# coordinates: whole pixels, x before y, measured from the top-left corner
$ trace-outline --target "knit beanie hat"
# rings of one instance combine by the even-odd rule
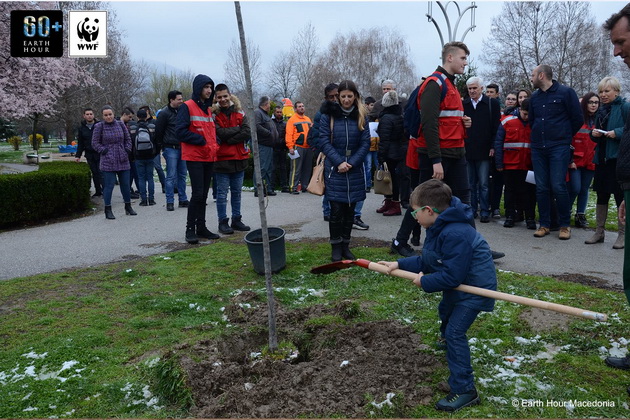
[[[398,96],[396,92],[392,90],[385,93],[382,99],[382,106],[385,108],[398,104]]]

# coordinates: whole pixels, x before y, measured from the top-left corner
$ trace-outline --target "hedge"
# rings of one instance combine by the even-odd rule
[[[87,209],[90,204],[90,192],[91,178],[89,167],[86,163],[67,162],[60,161],[40,164],[38,171],[19,174],[10,174],[0,175],[0,229],[24,223],[41,222],[47,219],[70,214]]]

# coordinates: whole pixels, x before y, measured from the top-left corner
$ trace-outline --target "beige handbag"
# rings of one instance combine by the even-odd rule
[[[326,156],[321,152],[320,152],[317,158],[315,166],[313,168],[312,175],[307,187],[307,192],[311,193],[315,195],[322,196],[325,190],[324,171],[324,164]],[[330,121],[330,132],[331,130],[330,138],[332,144],[333,132],[333,124],[334,120],[331,116]]]
[[[386,163],[383,163],[382,167],[380,167],[376,172],[374,180],[374,194],[393,195],[393,190],[391,174]]]
[[[312,194],[320,196],[324,194],[325,189],[324,176],[324,169],[325,155],[320,152],[317,158],[316,164],[313,168],[312,175],[307,187],[307,191]]]

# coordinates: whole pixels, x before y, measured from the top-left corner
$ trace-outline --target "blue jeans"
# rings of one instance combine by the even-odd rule
[[[323,215],[326,216],[330,216],[331,211],[330,202],[323,195],[322,200],[322,205]],[[354,211],[354,217],[361,217],[362,212],[362,208],[364,204],[364,201],[360,201],[356,203]]]
[[[187,171],[186,162],[181,159],[181,151],[182,150],[168,147],[164,147],[163,156],[166,162],[166,169],[167,173],[165,182],[166,202],[169,203],[174,203],[174,188],[177,187],[178,193],[178,198],[180,202],[187,201],[186,187]]]
[[[158,153],[153,160],[154,166],[155,169],[158,175],[159,181],[163,188],[165,187],[165,174],[161,164],[161,158],[159,153]]]
[[[102,171],[103,179],[103,197],[105,206],[111,206],[111,199],[116,180],[116,176],[118,176],[120,190],[125,203],[130,203],[130,170],[126,170],[122,171]]]
[[[572,207],[577,196],[577,202],[576,213],[584,214],[587,206],[590,185],[593,179],[595,171],[582,168],[573,169],[569,170],[569,176],[570,178],[568,182],[569,195],[569,199]]]
[[[567,187],[566,176],[571,154],[570,149],[568,144],[563,144],[546,148],[532,148],[532,161],[536,184],[536,192],[539,214],[540,226],[549,228],[551,224],[551,198],[552,194],[556,201],[558,214],[558,221],[559,227],[568,227],[570,223],[571,204]]]
[[[139,180],[139,190],[140,196],[142,200],[154,200],[155,189],[153,175],[154,162],[153,159],[143,160],[137,159],[135,162]],[[148,185],[148,198],[147,195],[147,183]]]
[[[488,185],[489,183],[489,179],[490,159],[484,160],[471,160],[467,162],[468,177],[471,190],[471,206],[474,213],[477,213],[479,206],[480,208],[480,216],[490,216],[489,191]]]
[[[273,158],[273,148],[268,146],[260,145],[259,143],[259,154],[260,162],[261,176],[263,183],[263,191],[272,191]],[[254,182],[254,187],[256,184],[255,172],[254,174],[253,180]]]
[[[457,304],[453,305],[447,304],[441,301],[438,308],[439,315],[442,322],[440,329],[442,337],[446,338],[447,350],[447,363],[449,368],[450,374],[448,381],[452,393],[464,393],[475,388],[474,381],[473,370],[471,364],[470,350],[466,333],[478,315],[479,311]]]
[[[366,156],[364,163],[365,172],[366,176],[366,187],[373,187],[372,174],[372,170],[373,166],[378,166],[378,160],[377,156],[379,151],[369,151]]]
[[[217,214],[219,221],[227,218],[227,198],[228,188],[231,192],[231,200],[232,218],[239,216],[241,216],[241,194],[244,177],[244,171],[233,173],[214,173],[217,184],[217,199],[216,204],[217,210]]]

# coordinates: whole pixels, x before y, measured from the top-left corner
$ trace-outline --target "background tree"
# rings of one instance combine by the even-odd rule
[[[144,76],[144,86],[143,90],[139,95],[138,106],[149,105],[154,112],[168,104],[168,92],[174,90],[182,91],[182,95],[185,100],[190,98],[192,94],[192,82],[194,78],[192,71],[178,72],[173,71],[167,72],[154,67],[146,66],[148,70]]]
[[[228,50],[228,58],[224,65],[225,82],[228,86],[231,92],[238,96],[246,93],[246,82],[242,56],[239,42],[234,38]],[[249,67],[251,74],[254,97],[257,98],[262,84],[263,77],[261,53],[259,48],[249,37],[246,41],[248,48],[247,48]]]
[[[606,74],[610,67],[610,46],[603,41],[601,28],[595,23],[589,2],[503,2],[501,14],[493,18],[490,37],[483,42],[485,54],[480,60],[491,68],[483,74],[485,81],[499,83],[502,91],[506,92],[523,87],[532,88],[530,78],[532,69],[542,63],[550,65],[555,73],[553,78],[574,88],[579,95],[594,88],[597,82]]]
[[[10,39],[10,11],[22,7],[20,3],[0,2],[0,39],[4,40],[0,45],[0,92],[2,92],[2,101],[0,101],[0,117],[11,119],[16,119],[28,117],[32,123],[32,134],[37,133],[37,125],[41,119],[52,116],[58,113],[55,107],[58,101],[69,89],[74,88],[97,85],[97,81],[74,60],[66,57],[40,58],[30,58],[12,57],[10,53],[10,43],[5,41]],[[33,3],[28,6],[43,10],[56,8],[54,3]]]
[[[288,52],[280,52],[274,60],[267,74],[267,82],[270,92],[269,96],[275,99],[289,98],[294,97],[298,89],[297,78],[297,71],[296,58],[295,54]]]
[[[78,65],[98,82],[96,85],[76,86],[71,89],[67,89],[59,99],[56,107],[57,117],[65,127],[66,135],[66,143],[70,144],[74,137],[74,132],[81,120],[82,110],[87,107],[95,108],[95,116],[100,120],[100,110],[103,105],[111,105],[118,114],[125,107],[133,104],[143,85],[143,78],[140,66],[134,63],[124,42],[115,12],[111,10],[108,13],[108,56],[104,58],[84,58],[74,59]],[[100,10],[108,8],[103,2],[58,2],[60,10],[64,10],[65,24],[67,28],[67,10]]]
[[[413,65],[409,60],[410,50],[406,41],[398,32],[384,28],[371,28],[345,34],[337,34],[330,43],[325,52],[318,56],[313,69],[313,75],[308,86],[301,86],[302,97],[309,110],[308,105],[314,105],[318,107],[323,98],[323,89],[328,83],[338,82],[342,79],[349,79],[354,81],[360,89],[362,96],[372,96],[379,100],[382,96],[381,82],[386,79],[393,79],[397,84],[398,93],[410,93],[418,82]]]

